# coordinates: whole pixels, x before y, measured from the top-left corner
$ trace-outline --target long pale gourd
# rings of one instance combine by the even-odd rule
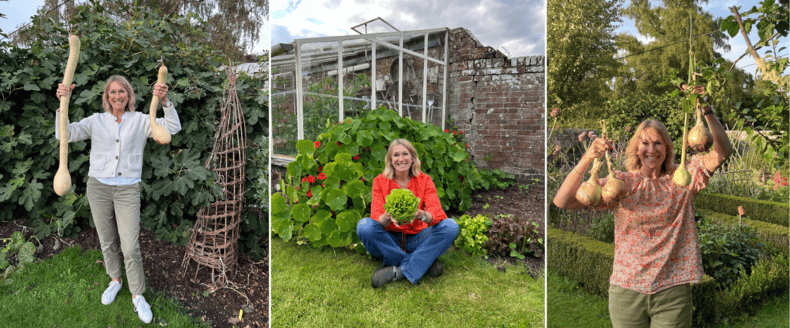
[[[149,109],[151,132],[152,130],[152,135],[155,141],[161,144],[166,144],[170,143],[171,139],[171,135],[160,125],[156,121],[156,111],[160,100],[159,96],[154,95]],[[163,64],[159,70],[157,83],[166,83],[167,69]]]
[[[59,167],[53,182],[53,187],[56,193],[60,196],[65,195],[71,188],[71,180],[68,168],[68,141],[69,139],[67,126],[68,112],[68,108],[70,100],[70,95],[60,97],[59,118],[58,122],[59,136]],[[69,90],[73,80],[74,74],[79,57],[80,49],[80,39],[75,35],[70,35],[69,40],[69,55],[64,75],[63,83]]]

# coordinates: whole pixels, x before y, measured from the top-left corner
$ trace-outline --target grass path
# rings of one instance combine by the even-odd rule
[[[578,283],[549,271],[547,277],[548,292],[547,290],[548,327],[612,327],[608,311],[608,299],[595,295],[593,295],[578,287]],[[742,319],[730,324],[724,324],[719,327],[746,328],[781,328],[790,327],[790,296],[784,294],[765,303],[755,316]]]
[[[95,261],[103,259],[100,250],[83,251],[76,245],[40,263],[27,264],[21,271],[0,279],[0,326],[7,327],[143,327],[142,323],[135,312],[128,286],[125,281],[123,287],[112,304],[104,306],[101,302],[101,296],[109,281],[102,264]],[[144,295],[151,306],[154,317],[151,325],[173,327],[192,327],[206,325],[185,315],[184,307],[165,296],[163,292],[155,292],[148,289]]]
[[[437,278],[425,277],[415,286],[404,280],[376,289],[370,287],[371,274],[381,265],[365,256],[349,251],[325,248],[316,250],[308,246],[302,246],[273,237],[271,267],[272,327],[379,327],[384,326],[433,327],[544,327],[544,297],[543,278],[532,279],[523,267],[508,267],[504,274],[482,259],[475,259],[460,251],[450,250],[440,258],[444,264],[444,275]]]

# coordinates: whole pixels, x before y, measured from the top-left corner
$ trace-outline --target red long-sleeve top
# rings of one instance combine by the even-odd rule
[[[409,182],[408,188],[420,201],[418,208],[431,214],[433,219],[429,225],[419,220],[415,220],[408,224],[402,224],[399,228],[392,224],[384,228],[388,231],[401,232],[408,234],[416,234],[430,225],[435,225],[447,217],[442,208],[433,179],[427,174],[423,173],[416,177],[412,177]],[[371,218],[376,220],[385,213],[384,206],[385,198],[392,190],[400,188],[395,180],[386,178],[383,173],[374,179],[372,191]]]

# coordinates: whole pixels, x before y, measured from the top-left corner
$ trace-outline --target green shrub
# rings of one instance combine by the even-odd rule
[[[759,241],[758,236],[751,227],[708,222],[704,221],[697,223],[700,250],[701,252],[704,272],[715,279],[719,287],[725,287],[735,282],[742,271],[749,275],[751,267],[761,259],[765,245]]]
[[[463,215],[457,220],[456,220],[459,226],[459,234],[454,242],[455,246],[459,247],[463,249],[474,256],[486,255],[486,250],[483,246],[489,239],[486,234],[493,222],[486,216],[478,214],[477,216],[473,218],[468,215]]]
[[[190,18],[176,15],[164,16],[145,8],[135,8],[126,23],[117,23],[111,18],[120,13],[109,13],[96,1],[75,7],[70,23],[74,34],[80,36],[82,49],[74,79],[76,87],[71,99],[69,118],[72,123],[103,110],[101,97],[107,78],[114,74],[125,75],[135,91],[139,111],[146,113],[156,75],[157,62],[162,56],[169,69],[167,81],[169,87],[168,98],[176,107],[183,127],[169,145],[149,144],[144,151],[141,190],[141,225],[155,234],[156,238],[179,244],[187,243],[199,208],[207,206],[220,194],[214,183],[216,176],[204,167],[213,145],[217,108],[222,104],[226,73],[216,68],[228,63],[226,58],[199,44],[184,44],[182,36],[203,31],[191,26]],[[68,50],[67,31],[41,16],[33,16],[31,28],[39,41],[24,49],[0,40],[0,93],[4,94],[0,107],[0,221],[29,216],[39,239],[54,233],[75,238],[81,227],[93,224],[85,193],[88,176],[90,141],[69,143],[69,168],[74,187],[69,194],[61,198],[53,192],[52,179],[58,164],[58,141],[54,138],[57,83],[61,81]],[[266,78],[254,78],[241,74],[236,84],[239,99],[244,109],[248,146],[261,140],[268,130],[267,95],[263,90]],[[245,234],[238,246],[247,252],[269,233],[263,228],[258,212],[243,210],[242,229]],[[249,160],[245,169],[248,181],[257,181],[265,167]],[[255,200],[256,186],[248,182],[245,198]]]
[[[400,117],[391,110],[380,109],[365,112],[360,118],[348,118],[341,124],[330,125],[319,136],[317,141],[299,140],[296,145],[299,155],[288,165],[285,177],[279,184],[283,194],[277,193],[271,196],[272,212],[272,231],[287,241],[295,234],[299,238],[307,238],[314,247],[329,245],[333,247],[351,246],[361,252],[365,252],[354,230],[359,219],[370,215],[371,190],[374,178],[383,172],[387,148],[393,140],[402,138],[410,141],[417,151],[422,164],[421,171],[431,176],[436,186],[438,196],[445,210],[463,211],[471,207],[471,194],[473,190],[487,187],[482,184],[481,175],[469,159],[469,155],[452,133],[447,133],[435,126]]]
[[[743,220],[743,224],[752,227],[756,233],[760,236],[761,240],[767,243],[770,243],[773,248],[776,248],[787,255],[789,251],[788,249],[790,244],[790,231],[788,231],[788,227],[785,227],[761,221],[744,218]],[[711,210],[699,209],[696,211],[711,220],[722,223],[733,224],[738,224],[738,217],[720,213]]]
[[[700,193],[695,196],[695,207],[698,209],[707,209],[726,214],[736,216],[738,215],[738,206],[743,206],[748,216],[754,220],[758,220],[786,227],[790,226],[790,208],[787,202],[780,203],[758,200],[742,197],[720,194]]]
[[[614,216],[612,212],[608,212],[603,218],[597,221],[593,221],[585,233],[585,235],[596,240],[607,243],[614,243],[614,233],[615,229]]]
[[[614,257],[614,244],[606,243],[551,227],[547,227],[547,252],[546,256],[548,268],[563,276],[566,276],[581,283],[586,290],[597,295],[608,297],[609,279],[612,273]]]
[[[12,233],[11,238],[3,238],[2,241],[6,243],[5,247],[0,250],[0,273],[7,270],[12,270],[15,266],[17,267],[21,264],[34,262],[36,260],[35,256],[36,248],[33,243],[25,240],[23,235],[19,230]]]

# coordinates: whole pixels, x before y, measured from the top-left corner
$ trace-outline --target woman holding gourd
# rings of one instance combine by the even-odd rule
[[[694,217],[694,199],[697,192],[706,187],[709,178],[734,151],[721,124],[709,106],[698,106],[712,133],[712,147],[709,152],[694,155],[686,167],[691,176],[691,184],[681,186],[673,182],[673,174],[681,168],[675,162],[673,144],[664,125],[656,120],[646,120],[639,125],[626,148],[626,172],[615,171],[613,176],[624,183],[625,191],[619,200],[617,196],[609,202],[601,201],[591,207],[595,209],[613,209],[615,224],[615,255],[609,290],[609,312],[614,327],[690,327],[692,316],[691,283],[698,283],[703,275],[702,262]],[[609,140],[598,138],[591,145],[561,185],[553,201],[561,209],[582,209],[588,207],[577,199],[583,174],[591,163],[602,157],[614,144]],[[612,177],[597,180],[599,186],[605,185]],[[701,85],[692,92],[702,93]]]
[[[357,234],[366,249],[375,257],[383,258],[383,266],[374,272],[371,283],[373,288],[405,278],[415,285],[424,274],[436,277],[441,275],[443,271],[442,264],[437,258],[447,250],[458,234],[459,230],[457,223],[447,217],[442,208],[432,177],[420,171],[420,162],[416,150],[408,140],[396,139],[390,145],[386,154],[384,172],[374,179],[372,190],[371,218],[364,218],[357,223]],[[418,199],[419,204],[413,216],[399,221],[385,210],[386,197],[398,189],[410,190]]]
[[[153,319],[150,307],[142,295],[145,290],[145,280],[139,243],[140,221],[140,185],[144,150],[147,139],[152,137],[151,125],[149,116],[135,111],[136,96],[129,82],[123,76],[113,75],[107,80],[102,98],[103,113],[96,113],[77,122],[68,124],[68,143],[89,139],[91,143],[89,176],[86,193],[101,245],[106,271],[112,280],[102,296],[101,302],[106,305],[113,302],[122,285],[117,236],[120,236],[120,247],[123,253],[127,276],[135,310],[142,321],[148,323]],[[174,107],[167,97],[168,86],[163,83],[155,83],[153,90],[154,99],[158,98],[164,110],[164,118],[156,119],[171,135],[181,130],[180,121]],[[70,92],[64,84],[58,84],[57,97],[70,97]],[[57,128],[55,138],[61,139]]]

